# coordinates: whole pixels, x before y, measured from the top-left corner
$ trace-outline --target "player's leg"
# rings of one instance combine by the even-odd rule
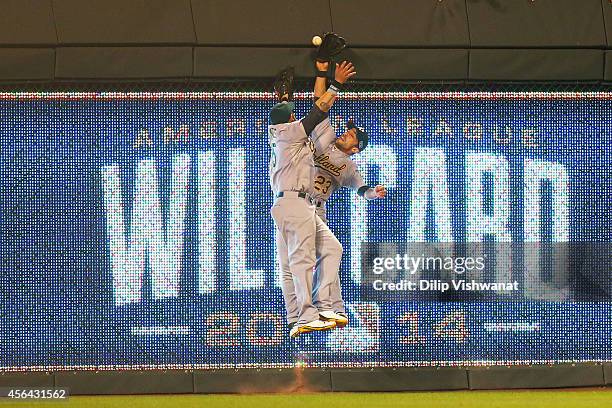
[[[337,318],[333,319],[333,315],[329,315],[335,322],[336,320],[337,327],[344,327],[348,322],[348,317],[342,296],[339,273],[332,285],[330,291],[331,311],[343,318],[341,319]],[[315,292],[319,285],[319,279],[321,275],[321,268],[322,260],[320,252],[317,252],[317,257],[316,270],[313,283]],[[323,310],[324,316],[329,314]],[[312,297],[316,299],[315,295]]]
[[[338,272],[336,279],[332,285],[331,290],[331,297],[332,311],[340,315],[348,320],[348,317],[342,296],[341,289],[340,276]],[[326,215],[326,208],[325,204],[317,208],[316,212],[324,223],[328,226],[328,221]],[[317,287],[317,279],[320,274],[320,270],[321,262],[320,252],[318,250],[317,255],[315,281],[314,286]],[[342,327],[342,322],[337,326]]]
[[[317,263],[315,283],[313,290],[313,301],[318,310],[322,320],[334,321],[340,327],[346,325],[348,320],[344,317],[334,313],[332,292],[335,288],[333,284],[337,281],[343,249],[341,244],[334,235],[323,220],[316,214],[316,247]]]
[[[342,296],[341,289],[341,285],[339,273],[336,279],[332,286],[331,293],[332,310],[336,313],[344,317],[347,317],[346,310]]]
[[[293,278],[298,306],[298,326],[308,326],[304,331],[318,330],[332,328],[319,321],[319,314],[312,301],[313,269],[315,262],[316,227],[313,208],[303,199],[299,198],[293,199],[285,198],[277,201],[272,209],[272,215],[282,237],[286,243],[290,270]]]
[[[277,228],[276,231],[276,242],[279,259],[281,287],[285,304],[287,321],[291,329],[298,321],[299,308],[295,291],[295,287],[292,274],[289,266],[288,251],[286,244]]]

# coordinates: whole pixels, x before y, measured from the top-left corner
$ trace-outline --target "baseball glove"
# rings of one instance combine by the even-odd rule
[[[326,33],[323,38],[322,42],[317,51],[316,60],[320,62],[329,62],[331,58],[339,54],[346,46],[346,40],[342,37],[334,33]]]
[[[277,96],[279,101],[289,101],[293,100],[293,90],[294,72],[294,68],[290,66],[281,71],[276,77],[274,84],[274,90]]]

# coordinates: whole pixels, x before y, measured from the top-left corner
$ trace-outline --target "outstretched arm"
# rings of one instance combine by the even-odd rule
[[[333,104],[340,89],[348,80],[356,74],[354,67],[351,62],[345,61],[340,65],[336,64],[335,80],[323,94],[318,99],[309,113],[301,122],[307,135],[311,133],[317,125],[325,119],[327,113]]]
[[[358,190],[358,194],[369,200],[385,198],[387,193],[386,188],[382,185],[378,185],[373,188],[368,186],[364,186]]]
[[[373,188],[365,184],[365,183],[358,169],[356,167],[355,170],[350,177],[345,183],[345,185],[350,187],[355,190],[356,190],[357,194],[369,200],[377,199],[381,199],[386,197],[386,188],[382,185],[377,185]]]
[[[336,64],[335,76],[335,80],[329,87],[325,93],[314,103],[321,111],[328,112],[333,104],[340,89],[348,80],[356,74],[355,69],[352,63],[344,60],[341,64]]]
[[[327,79],[324,73],[327,73],[329,65],[329,62],[322,62],[316,61],[315,63],[317,71],[317,76],[315,80],[314,89],[314,98],[315,102],[324,94],[327,88]]]

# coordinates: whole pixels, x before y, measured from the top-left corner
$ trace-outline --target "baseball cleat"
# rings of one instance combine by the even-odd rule
[[[348,317],[344,314],[334,313],[336,312],[330,311],[322,311],[324,312],[320,312],[320,319],[324,321],[331,322],[335,322],[336,326],[340,328],[345,327],[348,323]]]
[[[297,338],[299,335],[300,334],[299,327],[298,325],[294,325],[291,329],[289,334],[291,338]]]
[[[314,331],[321,331],[330,330],[336,327],[336,323],[333,321],[329,321],[315,320],[308,323],[303,324],[295,326],[290,333],[292,337],[296,337],[302,333],[306,333]],[[296,331],[295,333],[291,334],[295,329]]]

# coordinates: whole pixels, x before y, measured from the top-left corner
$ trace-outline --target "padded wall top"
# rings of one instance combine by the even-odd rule
[[[612,0],[336,0],[0,0],[0,81],[29,80],[132,78],[268,78],[285,65],[295,65],[297,77],[309,77],[313,75],[312,59],[315,48],[309,43],[314,35],[334,30],[347,38],[349,46],[344,55],[356,62],[361,80],[513,80],[524,81],[559,80],[612,81]]]
[[[381,80],[390,79],[400,80],[447,79],[462,79],[466,77],[468,66],[468,50],[438,49],[387,49],[361,48],[347,50],[340,56],[354,62],[357,70],[357,79]],[[255,77],[270,78],[270,85],[275,74],[287,65],[295,66],[295,75],[299,77],[313,78],[315,74],[313,60],[314,54],[310,49],[300,48],[230,47],[195,47],[194,77],[205,77],[250,78]],[[246,57],[249,61],[248,65],[243,63]]]
[[[189,78],[192,74],[192,47],[165,47],[65,47],[57,49],[55,76],[59,79],[120,79],[131,78],[135,79],[166,78]]]
[[[53,0],[53,6],[60,44],[190,44],[195,41],[190,4],[190,0]]]
[[[470,51],[469,79],[477,80],[548,81],[555,81],[559,80],[566,81],[572,80],[593,81],[602,79],[604,60],[604,51],[595,49],[579,49],[575,50],[561,49],[476,49]]]
[[[606,43],[600,0],[466,0],[470,31],[471,47],[604,47]]]
[[[612,1],[608,0],[601,0],[602,9],[604,18],[604,23],[606,32],[607,44],[607,48],[612,48]]]
[[[469,43],[468,29],[465,4],[465,0],[446,0],[442,1],[430,0],[387,0],[383,1],[361,0],[330,0],[334,29],[339,33],[346,36],[351,45],[364,46],[442,47],[440,46],[467,47]]]
[[[468,51],[464,49],[394,49],[361,48],[357,49],[348,49],[344,54],[347,58],[355,63],[357,74],[356,79],[379,80],[459,80],[467,78],[468,64]]]
[[[0,4],[0,45],[12,45],[16,44],[27,45],[35,44],[46,45],[56,45],[57,39],[54,24],[51,0],[3,0]]]
[[[5,48],[0,50],[0,61],[3,61],[0,65],[0,80],[10,81],[29,80],[44,80],[49,81],[54,79],[55,50],[51,48],[27,48],[23,49],[17,48]]]
[[[268,0],[264,1],[242,0],[192,0],[193,16],[198,45],[281,45],[290,46],[294,45],[309,46],[313,35],[320,34],[331,30],[331,20],[329,10],[329,4],[327,0]]]

